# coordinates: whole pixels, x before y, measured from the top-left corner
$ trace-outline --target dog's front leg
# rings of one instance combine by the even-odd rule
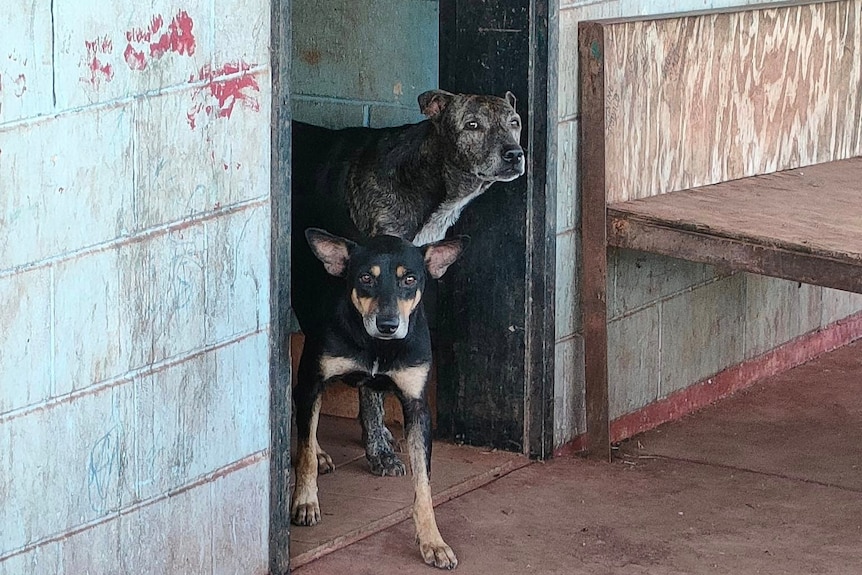
[[[428,370],[428,366],[417,366],[392,375],[398,388],[403,410],[415,493],[413,509],[413,517],[421,555],[426,563],[441,568],[452,569],[459,563],[453,551],[444,541],[437,526],[433,507],[430,480],[431,454],[431,422],[430,411],[424,393]]]
[[[360,419],[363,431],[363,442],[365,446],[366,458],[373,474],[384,476],[402,476],[406,474],[406,468],[394,451],[394,439],[384,422],[384,393],[360,385],[359,391],[360,405]]]
[[[433,507],[430,480],[431,440],[431,422],[430,413],[426,400],[422,399],[408,399],[403,403],[408,445],[415,493],[413,511],[413,517],[421,555],[426,563],[439,568],[452,569],[457,566],[457,559],[452,549],[445,543],[438,529]]]
[[[309,526],[317,524],[321,518],[318,496],[319,448],[317,440],[317,431],[321,401],[321,383],[315,374],[316,361],[311,358],[312,352],[306,355],[304,350],[300,363],[298,377],[299,381],[293,392],[296,412],[297,448],[295,471],[295,485],[291,508],[291,519],[294,524]]]

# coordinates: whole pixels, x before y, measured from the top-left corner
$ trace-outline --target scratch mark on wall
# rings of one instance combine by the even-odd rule
[[[28,66],[28,59],[19,55],[14,51],[9,53],[5,63],[0,69],[5,68],[4,74],[0,74],[0,94],[6,89],[6,93],[18,98],[22,98],[27,90],[27,80],[25,72]]]
[[[94,511],[101,512],[107,511],[113,507],[108,501],[112,492],[115,476],[115,465],[119,465],[122,429],[117,424],[98,440],[94,444],[91,449],[87,464],[88,482],[88,493],[90,504]]]
[[[16,87],[14,91],[14,95],[19,98],[22,97],[27,88],[26,82],[26,78],[24,74],[19,74],[14,83]]]

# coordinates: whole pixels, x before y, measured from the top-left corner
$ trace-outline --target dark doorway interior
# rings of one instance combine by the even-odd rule
[[[289,189],[290,159],[289,121],[291,117],[329,127],[397,125],[421,120],[415,98],[420,92],[437,87],[454,92],[516,94],[524,126],[521,139],[528,156],[527,174],[512,183],[496,185],[466,208],[453,232],[471,235],[471,246],[458,265],[451,268],[439,287],[436,309],[436,436],[439,441],[490,447],[541,458],[551,455],[553,438],[554,202],[547,192],[548,5],[546,0],[497,0],[480,3],[463,0],[379,0],[356,2],[349,0],[296,0],[273,3],[273,247],[272,475],[271,572],[284,573],[288,564],[290,439],[289,354],[292,326],[289,309],[289,195],[277,192]],[[332,415],[351,415],[351,399],[328,399]]]

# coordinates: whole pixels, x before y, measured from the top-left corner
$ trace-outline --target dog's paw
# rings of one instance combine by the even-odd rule
[[[313,526],[320,522],[321,516],[319,504],[317,501],[303,503],[294,503],[291,514],[291,520],[293,524],[303,526]]]
[[[420,551],[426,564],[431,565],[438,568],[451,570],[458,566],[458,561],[452,549],[444,542],[440,541],[439,543],[420,543]]]
[[[303,487],[298,485],[293,494],[293,498],[291,510],[291,520],[293,524],[304,526],[313,526],[320,522],[321,515],[316,486],[307,486]]]
[[[376,475],[383,476],[404,476],[406,473],[406,468],[403,462],[392,451],[374,456],[366,456],[369,463],[371,472]]]
[[[318,471],[319,474],[325,474],[333,472],[335,470],[335,466],[331,457],[325,452],[321,450],[317,453]]]

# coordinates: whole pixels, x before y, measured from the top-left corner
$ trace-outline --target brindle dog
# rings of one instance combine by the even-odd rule
[[[339,289],[320,267],[301,233],[309,227],[323,228],[353,241],[379,234],[395,235],[420,245],[442,239],[468,203],[488,189],[494,182],[514,180],[525,172],[525,154],[519,143],[522,122],[515,109],[515,97],[508,91],[503,98],[484,95],[454,94],[439,89],[422,93],[418,99],[421,112],[429,118],[421,123],[383,129],[359,128],[331,130],[297,122],[293,123],[292,194],[292,305],[308,343],[320,338],[322,319],[326,316],[325,295]],[[406,469],[393,450],[393,437],[383,423],[383,395],[364,386],[360,390],[360,415],[367,458],[373,473],[380,475],[403,475]],[[321,473],[334,470],[330,458],[321,459]]]
[[[317,480],[319,467],[331,465],[331,459],[321,450],[316,438],[321,393],[325,385],[336,380],[383,392],[394,392],[401,402],[415,491],[413,514],[420,551],[425,562],[441,568],[453,569],[457,564],[456,556],[440,535],[434,515],[429,478],[431,461],[431,419],[425,391],[432,358],[430,333],[421,302],[426,284],[426,275],[437,280],[459,256],[464,246],[464,236],[417,247],[403,239],[386,235],[374,237],[360,245],[312,227],[306,234],[311,249],[329,274],[342,279],[341,292],[325,302],[329,315],[323,322],[323,337],[306,341],[299,368],[295,397],[298,450],[296,468],[296,485],[291,509],[293,522],[300,525],[315,525],[320,519]]]

